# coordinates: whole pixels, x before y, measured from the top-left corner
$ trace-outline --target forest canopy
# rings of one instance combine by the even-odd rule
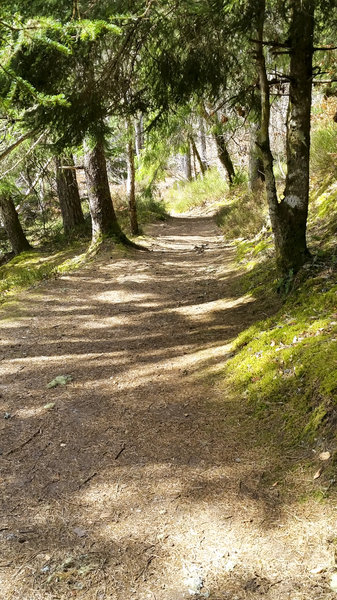
[[[4,129],[3,149],[0,158],[11,162],[11,150],[18,152],[22,141],[30,139],[51,156],[86,154],[86,176],[90,178],[89,153],[96,166],[90,171],[96,180],[89,204],[94,238],[104,235],[116,235],[125,241],[111,206],[106,160],[111,142],[122,135],[132,137],[133,123],[141,119],[149,149],[155,129],[162,136],[185,110],[190,114],[190,130],[186,132],[179,149],[191,147],[203,173],[205,168],[201,150],[193,140],[193,122],[204,122],[216,145],[219,159],[232,185],[235,175],[235,168],[227,146],[242,118],[247,132],[255,132],[250,151],[257,166],[257,178],[264,181],[277,261],[280,271],[298,270],[310,257],[306,237],[309,197],[310,131],[313,91],[332,98],[337,92],[334,1],[330,0],[276,1],[208,1],[202,0],[127,2],[87,2],[78,0],[50,2],[32,2],[2,3],[0,19],[0,77],[1,117]],[[275,180],[275,164],[270,137],[270,120],[274,105],[287,101],[284,155],[286,175],[283,192]],[[18,185],[16,168],[10,167],[10,183],[5,164],[2,197],[10,203],[9,185]],[[132,181],[135,143],[133,139],[123,159]],[[133,218],[133,233],[137,232],[134,183],[131,183],[131,202]],[[115,125],[122,122],[126,123],[124,133],[118,132]],[[98,227],[97,210],[106,215]]]

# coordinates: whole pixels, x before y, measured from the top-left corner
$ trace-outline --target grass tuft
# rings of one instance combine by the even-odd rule
[[[212,204],[216,209],[219,204],[227,201],[227,195],[229,190],[229,186],[217,169],[209,169],[203,178],[200,177],[190,182],[186,181],[175,182],[174,186],[166,191],[164,199],[168,212],[184,213],[196,207],[202,207],[208,204]]]

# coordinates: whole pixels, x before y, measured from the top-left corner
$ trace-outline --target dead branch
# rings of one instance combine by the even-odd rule
[[[1,161],[17,147],[24,141],[30,137],[33,136],[36,131],[37,130],[32,130],[18,138],[18,140],[11,145],[5,150],[0,154],[0,161]]]
[[[8,451],[5,456],[7,457],[8,456],[12,454],[21,449],[33,440],[38,435],[42,433],[42,431],[40,428],[34,432],[30,437],[18,446]]]

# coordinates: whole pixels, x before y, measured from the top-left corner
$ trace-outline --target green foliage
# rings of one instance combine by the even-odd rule
[[[0,80],[0,93],[5,110],[9,111],[14,106],[18,112],[23,125],[33,128],[43,129],[53,135],[60,145],[79,143],[87,132],[97,135],[104,135],[108,128],[102,123],[108,112],[107,105],[111,103],[112,88],[118,90],[118,101],[125,92],[121,88],[124,74],[120,69],[110,72],[110,61],[114,58],[113,47],[118,51],[120,27],[102,20],[72,20],[62,25],[58,20],[38,17],[25,24],[19,34],[13,37],[12,51],[8,56],[8,51],[1,57],[4,63]],[[105,52],[110,45],[111,53]],[[120,85],[116,84],[117,77]]]
[[[168,215],[165,206],[164,202],[159,198],[154,197],[138,196],[137,199],[137,211],[139,219],[140,224],[144,224],[156,221],[164,221]]]

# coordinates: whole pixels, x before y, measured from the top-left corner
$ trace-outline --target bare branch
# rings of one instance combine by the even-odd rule
[[[0,162],[17,147],[24,141],[35,134],[37,130],[33,130],[23,135],[15,142],[0,154]]]
[[[1,174],[0,178],[0,182],[7,175],[12,171],[29,155],[44,136],[46,132],[43,132],[29,149],[27,153],[21,158],[10,168],[5,172]]]
[[[314,53],[316,51],[329,51],[336,50],[337,48],[337,46],[324,46],[322,47],[314,47],[313,49]]]

